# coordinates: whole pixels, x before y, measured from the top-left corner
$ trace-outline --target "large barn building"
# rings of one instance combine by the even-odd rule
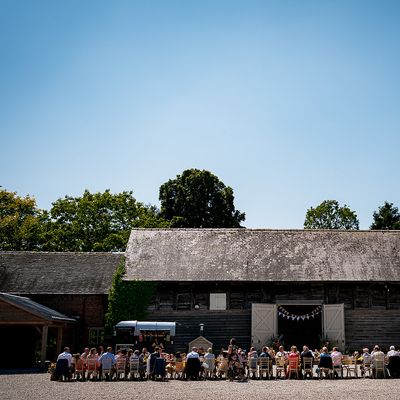
[[[138,229],[132,231],[126,252],[127,279],[138,279],[157,282],[157,293],[150,307],[149,319],[177,321],[175,346],[184,348],[199,331],[217,347],[225,345],[230,337],[234,337],[246,348],[252,345],[258,347],[279,336],[286,346],[308,344],[315,347],[325,340],[338,344],[341,348],[356,349],[376,343],[386,346],[400,342],[400,231],[269,230],[233,229],[161,229],[144,230]]]

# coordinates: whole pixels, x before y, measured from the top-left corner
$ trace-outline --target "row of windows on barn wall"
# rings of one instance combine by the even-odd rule
[[[163,291],[154,297],[148,308],[149,311],[160,310],[185,310],[198,309],[221,310],[226,310],[228,307],[227,293],[197,293],[194,298],[191,292],[186,292],[177,294],[172,291]]]

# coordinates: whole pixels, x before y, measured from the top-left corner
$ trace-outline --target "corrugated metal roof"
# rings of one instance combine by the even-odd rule
[[[283,230],[221,229],[134,229],[131,234],[126,253],[126,279],[140,279],[148,281],[274,281],[400,281],[400,231],[349,231],[327,230]]]

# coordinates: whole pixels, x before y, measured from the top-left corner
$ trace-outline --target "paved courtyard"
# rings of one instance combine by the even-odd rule
[[[352,399],[359,398],[364,400],[395,399],[400,399],[400,380],[349,379],[337,380],[305,380],[251,381],[244,383],[221,381],[209,381],[189,382],[172,380],[167,382],[74,382],[69,383],[53,382],[49,380],[49,374],[23,374],[19,375],[0,375],[0,400],[49,400],[60,399],[64,400],[95,399],[125,399],[142,399],[183,400],[187,399],[218,400],[230,399],[241,400],[267,399],[276,400],[293,399],[297,400]]]

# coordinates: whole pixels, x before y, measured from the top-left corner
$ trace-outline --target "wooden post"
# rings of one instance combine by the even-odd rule
[[[58,328],[57,329],[57,333],[56,350],[56,355],[60,354],[61,353],[62,343],[62,337],[63,329],[64,328],[60,327]]]
[[[43,326],[42,328],[42,332],[41,351],[41,368],[45,368],[46,355],[47,351],[47,347],[48,331],[48,326]]]

